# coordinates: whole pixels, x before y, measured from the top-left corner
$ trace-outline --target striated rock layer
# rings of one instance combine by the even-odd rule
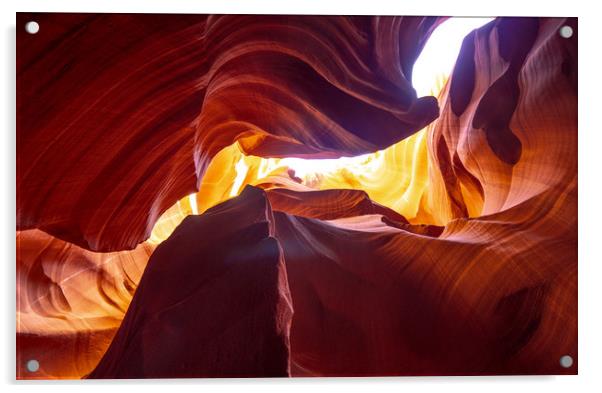
[[[17,36],[17,229],[39,228],[59,238],[97,252],[130,249],[149,237],[155,220],[177,200],[197,189],[213,155],[238,140],[245,153],[263,156],[293,156],[334,157],[366,153],[386,147],[418,131],[438,116],[437,103],[433,97],[418,98],[410,83],[412,66],[438,18],[406,17],[333,17],[208,15],[18,14],[17,22],[20,26],[33,19],[45,26],[44,34],[30,35],[20,30]]]
[[[440,118],[433,98],[417,98],[410,84],[412,65],[438,18],[149,15],[18,14],[18,23],[36,18],[45,34],[17,36],[17,378],[103,378],[201,376],[318,376],[512,374],[576,374],[577,368],[577,26],[576,18],[500,18],[468,35],[449,79],[439,97]],[[250,154],[265,157],[335,157],[380,151],[408,137],[415,141],[398,146],[405,160],[394,171],[378,170],[378,181],[341,171],[313,185],[281,166],[267,171]],[[23,365],[32,357],[40,360],[40,372],[28,374]],[[562,25],[572,26],[574,35],[566,40],[557,33]],[[558,364],[561,356],[571,355],[576,362],[567,369]],[[392,150],[382,155],[389,161],[400,157]],[[150,232],[163,212],[159,230]]]
[[[150,256],[155,248],[153,244],[143,243],[133,250],[109,253],[95,253],[55,238],[39,230],[30,230],[17,233],[17,341],[17,376],[21,378],[78,378],[90,372],[96,365],[106,350],[122,320]],[[26,372],[25,365],[31,358],[40,362],[40,370],[34,374]]]

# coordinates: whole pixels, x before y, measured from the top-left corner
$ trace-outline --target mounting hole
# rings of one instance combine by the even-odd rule
[[[573,364],[573,358],[569,355],[565,355],[560,358],[560,365],[564,368],[570,368]]]
[[[34,21],[30,21],[25,24],[25,30],[30,34],[37,34],[40,28],[38,23]]]
[[[38,361],[34,359],[32,359],[28,361],[27,360],[26,367],[29,372],[34,372],[38,371],[40,366]]]
[[[573,34],[573,29],[569,26],[567,25],[560,27],[559,32],[560,36],[564,38],[570,38]]]

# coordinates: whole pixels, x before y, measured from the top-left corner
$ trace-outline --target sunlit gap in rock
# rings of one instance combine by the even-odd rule
[[[333,159],[265,158],[244,155],[237,143],[225,148],[214,157],[202,180],[199,191],[182,199],[164,213],[155,224],[149,242],[158,244],[168,237],[185,216],[192,214],[200,214],[212,206],[238,195],[247,183],[267,189],[281,187],[302,191],[333,189],[358,189],[366,191],[371,199],[400,213],[411,222],[441,224],[436,218],[419,212],[424,193],[428,193],[429,179],[428,168],[427,127],[407,138],[383,150],[358,156]],[[432,95],[438,97],[452,71],[464,38],[467,34],[493,20],[493,18],[455,17],[446,20],[437,27],[430,37],[413,67],[412,83],[419,97]]]
[[[413,68],[412,83],[418,97],[431,95],[437,97],[450,74],[457,58],[464,37],[473,30],[493,20],[492,18],[455,17],[447,20],[437,27],[425,45]],[[298,177],[303,178],[318,173],[326,173],[339,171],[344,168],[352,172],[363,171],[372,172],[377,165],[382,162],[380,152],[353,157],[344,157],[336,159],[312,159],[290,158],[281,159],[279,163],[293,169]]]

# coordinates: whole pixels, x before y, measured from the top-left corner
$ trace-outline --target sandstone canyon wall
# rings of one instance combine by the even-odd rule
[[[18,25],[35,18],[43,27],[44,34],[17,33],[17,378],[86,378],[549,374],[577,373],[577,21],[570,18],[499,18],[467,35],[451,75],[438,97],[417,97],[411,85],[412,65],[441,18],[205,15],[17,14]],[[347,157],[380,151],[381,166],[368,176],[346,171],[308,182],[283,166],[266,169],[262,159]],[[33,357],[41,362],[38,373],[27,372],[24,364]],[[560,368],[559,357],[570,354],[576,362],[569,368]],[[576,34],[567,39],[557,32],[568,24]]]

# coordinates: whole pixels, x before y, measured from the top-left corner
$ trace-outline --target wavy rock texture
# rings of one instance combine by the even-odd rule
[[[418,99],[410,83],[412,65],[438,18],[265,16],[18,14],[18,25],[34,19],[48,27],[43,35],[18,34],[17,76],[18,176],[17,229],[37,228],[93,251],[113,251],[133,248],[149,236],[157,218],[180,198],[196,190],[212,157],[238,139],[246,154],[265,156],[297,156],[330,157],[368,153],[388,146],[416,132],[437,117],[437,101],[431,97]]]
[[[17,372],[21,378],[29,375],[24,367],[29,358],[40,361],[40,371],[33,377],[48,378],[77,378],[88,373],[97,363],[111,341],[116,330],[120,325],[150,256],[156,246],[146,243],[139,245],[135,250],[109,253],[94,253],[58,239],[38,230],[17,231]]]
[[[500,18],[466,36],[453,72],[439,97],[440,115],[436,122],[437,104],[430,98],[417,99],[409,83],[412,64],[438,20],[429,18],[197,16],[18,14],[19,23],[36,18],[46,31],[36,37],[18,33],[17,310],[18,378],[213,376],[316,376],[510,374],[575,374],[577,367],[577,19],[537,18]],[[341,171],[315,179],[299,177],[283,164],[252,156],[325,158],[381,151],[374,161],[385,163],[369,176]],[[23,370],[25,361],[37,357],[42,367],[36,375]],[[560,368],[559,357],[568,354],[576,360],[572,368]],[[557,30],[568,23],[576,35],[562,39]]]
[[[465,217],[478,206],[482,215],[494,214],[514,207],[552,189],[564,190],[575,182],[577,175],[577,63],[576,33],[571,39],[563,39],[557,32],[565,23],[577,31],[575,19],[503,18],[476,31],[466,38],[450,81],[440,100],[442,111],[429,140],[432,161],[431,176],[440,179],[438,189],[434,188],[430,196],[434,200],[447,200],[448,219]]]
[[[561,195],[544,195],[522,207],[543,209],[527,217],[514,210],[476,220],[456,221],[437,238],[424,237],[386,226],[376,217],[364,216],[327,222],[276,213],[276,236],[283,247],[295,313],[291,331],[292,375],[351,376],[380,375],[426,375],[537,374],[573,372],[559,368],[558,359],[565,353],[576,354],[576,269],[575,232],[566,228],[549,229],[559,220],[574,221],[575,209],[565,208],[558,212],[558,206],[547,201],[554,198],[569,199],[576,197],[574,189]],[[533,219],[537,222],[537,230],[532,227]]]

